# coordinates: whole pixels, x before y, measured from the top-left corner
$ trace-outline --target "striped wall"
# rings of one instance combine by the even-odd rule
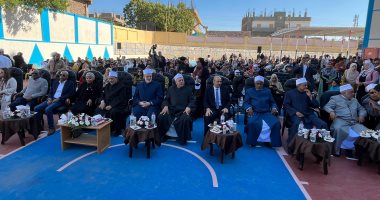
[[[114,53],[113,42],[113,25],[107,22],[78,15],[69,13],[54,12],[46,9],[39,13],[34,10],[24,10],[20,8],[14,11],[7,11],[1,8],[0,11],[0,48],[4,49],[6,54],[13,55],[19,52],[23,52],[25,61],[31,64],[38,64],[42,61],[50,58],[52,52],[57,52],[64,56],[70,60],[74,59],[88,57],[92,59],[93,56],[99,57],[113,57]]]
[[[380,48],[380,0],[369,0],[369,3],[367,17],[366,23],[365,34],[363,42],[363,48]]]

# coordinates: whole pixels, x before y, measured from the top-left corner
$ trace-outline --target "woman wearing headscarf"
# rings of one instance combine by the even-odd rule
[[[16,93],[17,86],[17,82],[14,78],[10,76],[10,72],[8,69],[4,68],[0,68],[0,94],[1,106],[1,110],[4,110],[11,102],[11,96]]]
[[[359,75],[359,72],[357,70],[357,64],[355,63],[351,63],[349,69],[345,71],[342,77],[341,81],[341,85],[350,84],[351,84],[355,92],[357,89],[357,87],[356,80]]]
[[[361,102],[361,98],[367,94],[366,90],[365,92],[365,87],[370,84],[374,83],[378,83],[377,82],[379,78],[379,74],[375,69],[374,71],[374,66],[369,59],[364,62],[363,68],[356,80],[356,84],[358,85],[358,89],[356,95],[356,99],[360,102]]]
[[[96,99],[100,97],[102,93],[102,83],[96,84],[95,81],[95,74],[91,72],[87,72],[85,75],[85,82],[79,86],[79,88],[76,93],[74,100],[74,104],[71,108],[72,113],[75,115],[82,113],[85,113],[92,116],[94,112],[96,107],[95,103]]]
[[[327,63],[326,67],[321,70],[320,75],[320,81],[318,90],[319,94],[321,94],[329,89],[329,86],[331,86],[332,82],[337,80],[336,79],[338,78],[338,74],[336,70],[334,69],[332,63],[334,62],[331,60]]]
[[[281,83],[278,78],[276,74],[272,74],[269,83],[269,88],[271,89],[272,95],[274,99],[279,110],[281,110],[283,104],[284,90]]]
[[[200,88],[196,88],[195,92],[196,100],[196,109],[194,113],[194,118],[197,118],[202,116],[204,112],[203,103],[203,99],[205,92],[206,86],[206,82],[209,77],[209,72],[207,68],[207,64],[203,58],[199,58],[197,62],[197,65],[194,70],[192,74],[192,76],[196,82],[196,85],[198,81],[200,84]]]

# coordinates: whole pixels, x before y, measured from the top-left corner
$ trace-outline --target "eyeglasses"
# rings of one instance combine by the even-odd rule
[[[377,92],[369,92],[369,94],[375,94]]]

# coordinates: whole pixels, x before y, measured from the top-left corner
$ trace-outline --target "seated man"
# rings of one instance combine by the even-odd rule
[[[231,104],[230,91],[231,90],[227,87],[222,87],[222,80],[220,76],[214,76],[213,81],[213,86],[206,88],[204,99],[204,106],[206,110],[206,112],[204,118],[204,134],[206,134],[208,130],[208,126],[209,124],[214,122],[214,120],[219,121],[221,115],[225,115],[225,119],[228,119],[229,108]]]
[[[95,74],[91,72],[87,72],[85,76],[85,82],[80,85],[79,88],[76,93],[74,103],[75,103],[71,108],[72,113],[75,115],[82,113],[85,113],[91,116],[93,115],[96,107],[95,102],[97,99],[101,97],[102,93],[101,94],[102,88],[102,84],[95,84]]]
[[[288,137],[287,141],[289,144],[298,131],[298,126],[302,120],[305,128],[313,128],[314,126],[319,129],[327,129],[327,124],[323,121],[317,117],[312,108],[318,109],[319,104],[307,88],[307,82],[305,78],[301,78],[296,80],[296,88],[289,91],[285,93],[284,104],[283,104],[286,112],[289,118],[291,126],[288,131]]]
[[[334,121],[331,126],[331,130],[333,131],[333,135],[335,139],[335,146],[333,154],[339,157],[341,148],[352,150],[354,147],[353,142],[359,135],[361,131],[367,130],[367,128],[360,123],[363,123],[366,115],[366,111],[359,103],[354,97],[355,94],[353,88],[349,83],[340,87],[341,95],[332,96],[329,101],[324,107],[323,109],[330,114],[330,119]],[[349,129],[355,132],[355,135],[349,134]],[[342,145],[346,139],[351,139],[351,145],[348,141]],[[348,151],[349,155],[347,156],[351,156],[351,151]]]
[[[111,136],[117,136],[121,134],[121,129],[125,129],[126,121],[126,112],[128,99],[127,98],[127,92],[125,87],[118,79],[118,75],[116,71],[110,71],[108,77],[109,83],[105,86],[104,91],[101,98],[101,102],[97,109],[95,110],[95,114],[100,114],[106,117],[110,117],[113,121],[111,125]]]
[[[191,138],[192,122],[192,118],[190,114],[195,107],[195,99],[192,93],[192,89],[188,87],[185,87],[185,82],[183,77],[181,74],[177,74],[174,78],[176,84],[170,87],[166,96],[163,102],[163,108],[158,118],[158,127],[160,134],[161,138],[166,139],[165,135],[169,130],[172,123],[177,134],[177,141],[181,144],[186,144]]]
[[[48,136],[49,136],[55,133],[55,128],[53,114],[54,109],[63,106],[68,103],[69,103],[69,98],[70,98],[74,95],[75,91],[75,87],[73,82],[69,80],[67,80],[68,78],[69,73],[66,71],[61,71],[59,81],[57,81],[53,82],[53,85],[50,91],[50,93],[48,99],[44,102],[35,107],[34,111],[36,111],[37,112],[36,117],[40,129],[38,130],[42,130],[42,125],[41,123],[43,119],[43,112],[45,111],[47,117],[49,129]]]
[[[31,74],[32,77],[29,79],[27,87],[26,87],[19,93],[18,93],[14,96],[15,100],[10,104],[10,108],[13,112],[14,111],[16,110],[16,106],[23,105],[28,105],[32,108],[34,108],[38,102],[38,98],[42,97],[46,95],[48,90],[48,83],[45,78],[41,78],[38,70],[34,70]]]
[[[380,130],[380,84],[371,84],[366,87],[366,91],[368,92],[368,96],[363,100],[363,106],[366,110],[368,114],[368,116],[364,124],[364,125],[370,129],[376,130]]]
[[[264,77],[260,76],[255,76],[255,88],[251,88],[247,90],[245,94],[244,107],[250,117],[249,117],[247,125],[247,136],[246,143],[254,147],[258,142],[263,142],[271,144],[274,147],[280,147],[281,143],[280,128],[281,126],[280,121],[273,115],[278,115],[278,111],[275,102],[269,88],[263,88],[264,82]]]
[[[153,113],[157,114],[161,106],[163,99],[164,93],[163,95],[162,85],[156,81],[152,81],[152,78],[153,70],[148,68],[143,71],[144,77],[144,81],[137,84],[134,96],[133,97],[133,112],[137,119],[137,120],[142,116],[146,116],[150,117]]]

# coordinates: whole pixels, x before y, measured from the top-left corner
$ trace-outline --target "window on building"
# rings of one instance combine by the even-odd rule
[[[257,28],[261,28],[261,24],[257,24]]]

